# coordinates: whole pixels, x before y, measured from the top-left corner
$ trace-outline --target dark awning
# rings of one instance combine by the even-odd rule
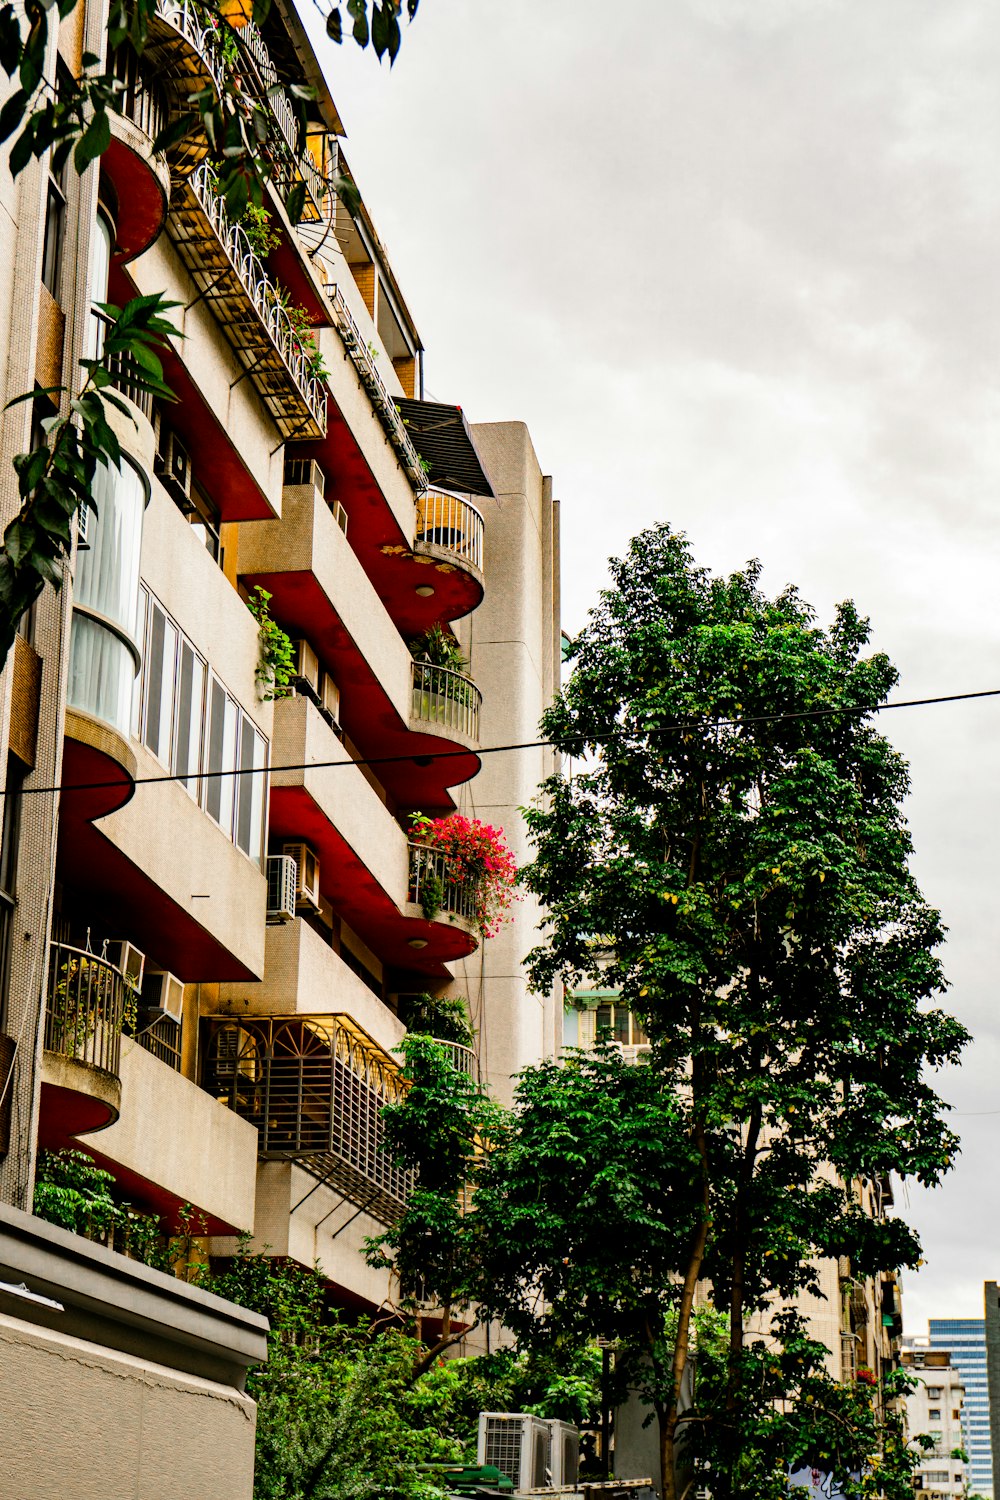
[[[495,498],[495,491],[477,452],[470,428],[460,407],[414,399],[396,398],[396,403],[412,441],[419,454],[430,466],[428,477],[430,483],[465,494]]]

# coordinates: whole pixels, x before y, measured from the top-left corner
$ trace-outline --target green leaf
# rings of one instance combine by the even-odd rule
[[[90,163],[106,151],[111,141],[110,123],[107,111],[103,109],[94,114],[83,135],[77,144],[74,153],[74,165],[78,173],[82,173]]]
[[[326,21],[326,33],[329,39],[337,44],[341,44],[343,39],[342,18],[339,7],[335,6],[328,15]]]
[[[293,184],[286,200],[286,209],[290,222],[294,225],[300,222],[304,211],[306,191],[304,183],[300,181]]]
[[[0,142],[5,141],[18,127],[23,119],[27,102],[27,96],[23,89],[19,89],[5,101],[0,111]]]

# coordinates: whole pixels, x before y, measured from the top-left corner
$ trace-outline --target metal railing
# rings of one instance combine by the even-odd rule
[[[466,500],[444,493],[430,491],[418,497],[415,542],[435,545],[444,549],[481,571],[483,567],[484,522],[481,513]]]
[[[282,302],[277,287],[264,270],[243,229],[229,220],[222,198],[215,192],[211,164],[205,162],[191,175],[191,185],[204,213],[212,225],[240,281],[317,422],[325,429],[326,413],[326,387],[324,379],[311,371],[311,359]]]
[[[175,1071],[181,1071],[181,1026],[171,1015],[165,1014],[156,1018],[137,1032],[135,1039],[145,1050]]]
[[[451,669],[413,660],[411,664],[412,677],[411,718],[445,730],[457,732],[467,738],[478,741],[482,695],[475,683],[462,673]]]
[[[345,299],[336,284],[331,283],[325,288],[334,313],[334,322],[348,355],[369,395],[376,414],[392,444],[411,483],[419,493],[426,489],[426,475],[419,456],[400,414]]]
[[[426,913],[433,910],[435,916],[439,912],[458,917],[472,925],[477,921],[477,881],[456,879],[447,856],[441,851],[410,841],[409,846],[409,877],[408,900],[422,907]]]
[[[115,53],[112,60],[112,69],[122,88],[116,102],[116,111],[129,120],[153,142],[166,125],[167,115],[165,103],[157,87],[141,73],[136,55],[130,47],[120,47]]]
[[[182,36],[199,56],[206,67],[218,92],[223,91],[223,67],[217,33],[214,27],[203,25],[201,8],[189,0],[156,0],[156,14]]]
[[[102,1070],[117,1077],[120,1071],[121,1038],[123,1025],[134,1000],[134,994],[120,970],[106,960],[84,950],[64,944],[54,944],[51,948],[43,1045],[47,1050]]]
[[[210,1018],[202,1085],[257,1128],[260,1157],[294,1161],[382,1221],[391,1223],[403,1208],[412,1185],[412,1174],[397,1167],[383,1145],[382,1108],[403,1098],[406,1087],[397,1064],[349,1015]]]
[[[457,1072],[464,1074],[474,1081],[478,1081],[478,1067],[476,1057],[473,1049],[462,1044],[454,1042],[441,1040],[434,1038],[434,1044],[447,1053],[450,1062]]]

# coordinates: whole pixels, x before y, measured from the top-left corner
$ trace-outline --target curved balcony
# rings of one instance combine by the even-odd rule
[[[467,500],[447,493],[429,491],[418,498],[415,546],[430,555],[475,571],[481,577],[483,570],[484,519],[478,509]]]
[[[72,1135],[101,1130],[118,1119],[121,1097],[120,1068],[122,1030],[135,999],[123,973],[110,962],[84,950],[64,944],[51,945],[44,1032],[41,1121],[41,1131],[47,1144],[56,1144]]]
[[[475,1051],[471,1048],[459,1043],[434,1038],[434,1044],[446,1054],[450,1063],[456,1071],[465,1075],[475,1082],[479,1080],[479,1071]]]
[[[144,56],[154,68],[166,91],[171,113],[190,115],[195,112],[191,97],[210,89],[219,94],[224,88],[221,56],[218,51],[215,31],[203,25],[200,7],[186,0],[158,0],[149,21],[149,31]],[[167,154],[172,170],[180,176],[192,171],[207,156],[208,144],[202,132],[192,131],[168,150]]]
[[[284,439],[316,439],[326,433],[326,380],[312,372],[311,358],[283,306],[278,288],[266,273],[241,227],[229,220],[222,200],[213,188],[210,167],[206,162],[182,182],[175,196],[168,224],[170,234],[199,294],[209,307]]]
[[[170,192],[170,173],[165,157],[153,152],[153,142],[165,126],[167,119],[166,103],[157,86],[140,72],[137,58],[130,48],[122,47],[115,55],[112,66],[121,86],[117,111],[109,113],[112,141],[101,159],[102,170],[113,186],[117,202],[115,259],[120,263],[128,262],[143,252],[156,240],[165,222]]]
[[[393,620],[403,635],[419,634],[441,620],[458,620],[477,608],[483,597],[484,520],[478,509],[462,497],[438,491],[428,491],[416,497],[414,542],[411,548],[396,542],[382,542],[377,559],[371,566],[376,585]]]
[[[477,886],[474,880],[456,878],[445,852],[409,840],[409,878],[407,900],[410,908],[417,908],[429,927],[444,920],[457,926],[470,935],[477,931]]]
[[[459,741],[468,749],[479,744],[482,693],[470,678],[457,671],[423,662],[413,661],[412,668],[411,728],[418,732],[437,733]]]

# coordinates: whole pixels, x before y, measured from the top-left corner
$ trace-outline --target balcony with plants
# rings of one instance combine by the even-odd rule
[[[70,944],[54,943],[51,948],[46,990],[40,1130],[45,1144],[60,1144],[73,1135],[107,1128],[119,1116],[121,1100],[121,1054],[123,1030],[136,1024],[138,995],[123,971],[109,959]]]
[[[410,725],[415,733],[430,734],[471,749],[479,745],[482,694],[468,673],[468,663],[453,635],[436,624],[421,636],[410,642],[412,686]]]

